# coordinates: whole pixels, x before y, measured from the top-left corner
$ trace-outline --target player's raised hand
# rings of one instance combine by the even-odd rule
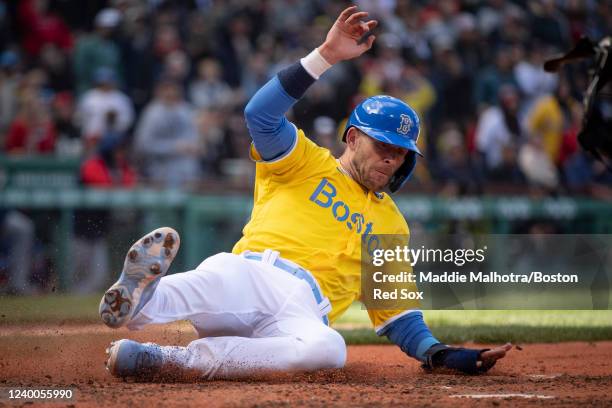
[[[319,48],[319,52],[324,59],[331,64],[344,60],[352,59],[359,56],[370,49],[375,39],[375,35],[370,35],[363,39],[364,35],[374,29],[378,23],[375,19],[366,22],[362,21],[368,16],[368,12],[358,11],[356,6],[351,6],[344,10],[339,16],[329,31],[325,41]]]

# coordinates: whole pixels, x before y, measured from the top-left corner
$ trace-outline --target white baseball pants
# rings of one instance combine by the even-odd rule
[[[342,335],[323,323],[320,312],[310,287],[306,282],[270,264],[228,253],[220,253],[204,260],[195,270],[163,277],[160,281],[152,298],[128,324],[128,329],[137,330],[150,323],[165,323],[180,320],[190,320],[200,337],[186,347],[162,346],[164,360],[188,373],[211,379],[233,379],[263,373],[339,368],[344,366],[346,358],[346,347]]]

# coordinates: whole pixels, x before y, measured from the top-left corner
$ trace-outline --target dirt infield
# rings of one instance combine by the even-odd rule
[[[104,368],[104,350],[111,340],[127,337],[142,341],[154,341],[164,344],[186,344],[196,337],[189,327],[183,324],[149,328],[141,332],[115,331],[99,326],[60,326],[51,328],[0,326],[0,386],[5,394],[9,387],[72,387],[75,391],[75,398],[68,402],[47,404],[51,406],[184,406],[471,406],[577,406],[612,406],[612,342],[543,344],[524,344],[521,351],[515,349],[487,375],[473,376],[424,373],[416,362],[408,358],[395,346],[349,346],[348,363],[344,369],[307,374],[290,374],[248,381],[204,381],[188,383],[132,383],[112,378]],[[16,401],[9,402],[4,394],[0,399],[0,406],[13,405]]]

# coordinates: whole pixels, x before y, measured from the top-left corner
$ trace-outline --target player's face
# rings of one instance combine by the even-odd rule
[[[354,153],[352,163],[360,183],[370,191],[380,191],[386,187],[393,175],[403,163],[408,152],[407,149],[378,141],[368,136],[364,133],[356,129],[358,133],[356,136]]]

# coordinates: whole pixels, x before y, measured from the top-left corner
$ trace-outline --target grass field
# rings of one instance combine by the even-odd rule
[[[510,341],[515,343],[612,340],[612,310],[578,310],[546,311],[542,310],[526,311],[509,310],[505,311],[479,311],[475,310],[461,311],[424,311],[425,318],[437,338],[448,343],[459,343],[468,342],[491,343]],[[34,297],[0,297],[0,332],[2,325],[35,324],[98,323],[97,307],[101,295],[89,296],[54,295]],[[339,320],[335,326],[344,336],[348,344],[366,344],[387,343],[386,338],[377,337],[371,327],[366,311],[358,304],[354,304]]]

